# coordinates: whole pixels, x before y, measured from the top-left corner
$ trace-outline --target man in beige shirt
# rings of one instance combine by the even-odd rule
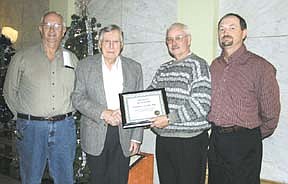
[[[70,96],[73,90],[74,84],[74,69],[78,61],[75,55],[61,47],[61,41],[66,30],[62,16],[55,12],[48,12],[42,18],[39,27],[42,39],[42,43],[17,52],[10,63],[5,80],[3,93],[6,102],[13,113],[16,120],[16,128],[19,136],[17,142],[17,150],[19,155],[20,173],[22,184],[37,184],[41,183],[41,179],[48,160],[50,174],[53,179],[55,184],[73,184],[73,162],[75,154],[76,142],[75,122],[72,115],[74,110],[72,105]]]

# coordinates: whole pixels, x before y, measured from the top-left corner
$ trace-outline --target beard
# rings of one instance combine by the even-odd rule
[[[229,36],[226,36],[222,37],[220,41],[221,47],[227,47],[233,45],[233,37],[228,35]]]

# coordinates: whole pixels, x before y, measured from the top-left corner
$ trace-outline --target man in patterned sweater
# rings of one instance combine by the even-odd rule
[[[174,23],[167,29],[166,38],[166,44],[170,54],[174,59],[166,63],[162,64],[156,73],[148,89],[165,88],[167,95],[168,104],[170,113],[166,116],[159,116],[153,119],[151,127],[153,132],[157,135],[156,140],[156,155],[159,178],[161,184],[184,184],[188,183],[199,184],[204,184],[208,142],[208,129],[211,127],[207,120],[207,115],[210,109],[211,85],[209,67],[205,60],[190,52],[191,36],[187,26],[181,23]]]

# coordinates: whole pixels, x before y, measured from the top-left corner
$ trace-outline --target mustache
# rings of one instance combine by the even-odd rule
[[[226,35],[222,37],[222,39],[229,38],[233,39],[233,37],[229,35]]]
[[[176,45],[177,46],[172,46],[172,49],[178,49],[180,47]]]

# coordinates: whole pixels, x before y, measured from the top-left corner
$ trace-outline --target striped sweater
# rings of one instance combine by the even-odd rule
[[[179,61],[172,60],[166,63],[162,64],[156,73],[148,89],[165,88],[168,102],[169,111],[170,111],[169,115],[170,124],[166,127],[162,129],[158,128],[153,128],[152,131],[158,135],[166,137],[193,137],[200,134],[211,127],[207,120],[207,115],[210,109],[211,89],[211,81],[209,67],[205,60],[193,54],[192,54]]]

